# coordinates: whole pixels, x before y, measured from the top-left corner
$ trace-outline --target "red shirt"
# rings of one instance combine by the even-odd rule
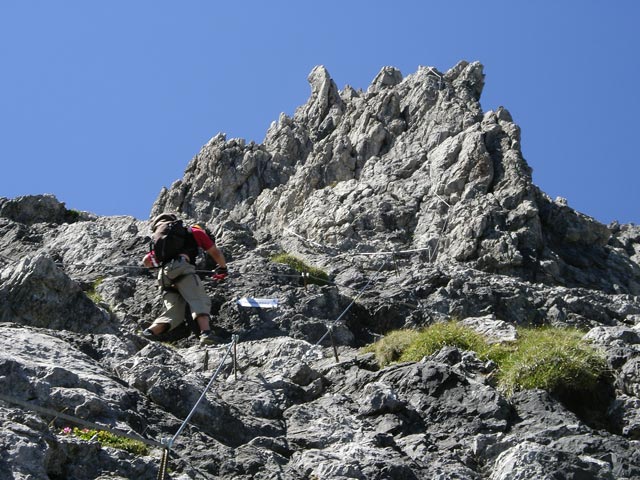
[[[206,233],[205,231],[197,226],[192,226],[190,230],[194,237],[199,247],[206,251],[214,245],[214,243]]]

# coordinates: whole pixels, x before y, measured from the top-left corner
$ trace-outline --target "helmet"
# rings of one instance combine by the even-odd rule
[[[159,223],[173,222],[177,220],[178,220],[178,218],[175,214],[171,213],[165,213],[167,212],[157,215],[152,221],[151,226],[151,230],[154,231]]]

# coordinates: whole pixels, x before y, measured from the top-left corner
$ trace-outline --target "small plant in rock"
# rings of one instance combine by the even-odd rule
[[[103,299],[97,291],[98,288],[105,279],[102,277],[98,277],[92,284],[90,289],[85,293],[89,299],[90,299],[97,305],[103,303]]]
[[[301,273],[305,273],[309,275],[308,279],[308,283],[311,283],[321,285],[325,285],[329,283],[329,277],[327,273],[318,268],[307,265],[304,261],[297,257],[286,252],[282,252],[271,257],[271,262],[285,264],[297,271]]]
[[[64,220],[68,223],[74,223],[80,220],[82,213],[77,210],[71,209],[65,211]]]
[[[72,435],[86,441],[97,441],[102,445],[123,450],[136,455],[148,455],[149,451],[149,447],[142,442],[124,437],[119,436],[110,432],[106,431],[74,427],[66,427],[62,429],[61,433],[65,435]]]

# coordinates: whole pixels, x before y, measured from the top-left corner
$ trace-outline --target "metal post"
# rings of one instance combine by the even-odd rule
[[[239,337],[237,334],[233,334],[235,335],[232,335],[233,347],[233,365],[234,377],[237,382],[238,376],[238,372],[237,351],[237,345]]]
[[[393,259],[395,271],[396,276],[398,277],[399,275],[399,271],[398,266],[396,253],[394,252],[392,257]]]
[[[332,346],[335,359],[338,364],[339,362],[338,352],[333,333],[333,325],[328,328],[328,330]]]
[[[168,461],[169,450],[168,448],[164,448],[160,466],[157,477],[157,480],[165,480]]]
[[[203,372],[205,372],[208,370],[209,358],[209,354],[208,349],[205,349],[205,352],[203,360]]]

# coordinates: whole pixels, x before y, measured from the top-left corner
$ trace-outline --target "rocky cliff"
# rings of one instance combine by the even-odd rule
[[[233,373],[227,345],[201,348],[186,325],[151,343],[139,334],[161,309],[153,275],[138,266],[147,248],[148,221],[70,211],[50,195],[0,200],[0,330],[0,393],[9,399],[0,405],[3,433],[0,450],[0,470],[8,478],[157,478],[160,448],[138,456],[62,433],[72,422],[50,418],[14,401],[25,402],[157,441],[173,437],[219,366],[222,370],[170,452],[170,478],[462,478],[477,479],[554,478],[640,478],[640,373],[640,226],[615,224],[606,226],[570,208],[563,199],[552,200],[532,183],[531,170],[521,154],[519,129],[505,108],[483,113],[479,101],[485,79],[480,64],[462,62],[445,73],[427,66],[404,78],[397,69],[384,67],[366,91],[338,88],[322,66],[310,73],[311,97],[290,117],[283,115],[270,126],[262,145],[215,135],[190,162],[183,178],[161,192],[149,215],[170,210],[212,228],[233,272],[224,284],[207,283],[216,333],[227,341],[238,335],[238,369]],[[498,325],[569,325],[585,330],[585,337],[605,353],[611,373],[610,383],[596,402],[581,409],[542,390],[525,390],[508,397],[495,388],[491,367],[472,352],[448,348],[420,361],[379,368],[371,354],[361,354],[360,347],[399,327],[417,328],[450,318],[466,319],[486,333]],[[329,282],[311,283],[294,270],[270,259],[283,250],[329,273]],[[277,309],[243,308],[236,299],[249,296],[278,299]],[[338,360],[325,333],[330,325],[337,346]],[[318,349],[310,347],[325,336]]]

